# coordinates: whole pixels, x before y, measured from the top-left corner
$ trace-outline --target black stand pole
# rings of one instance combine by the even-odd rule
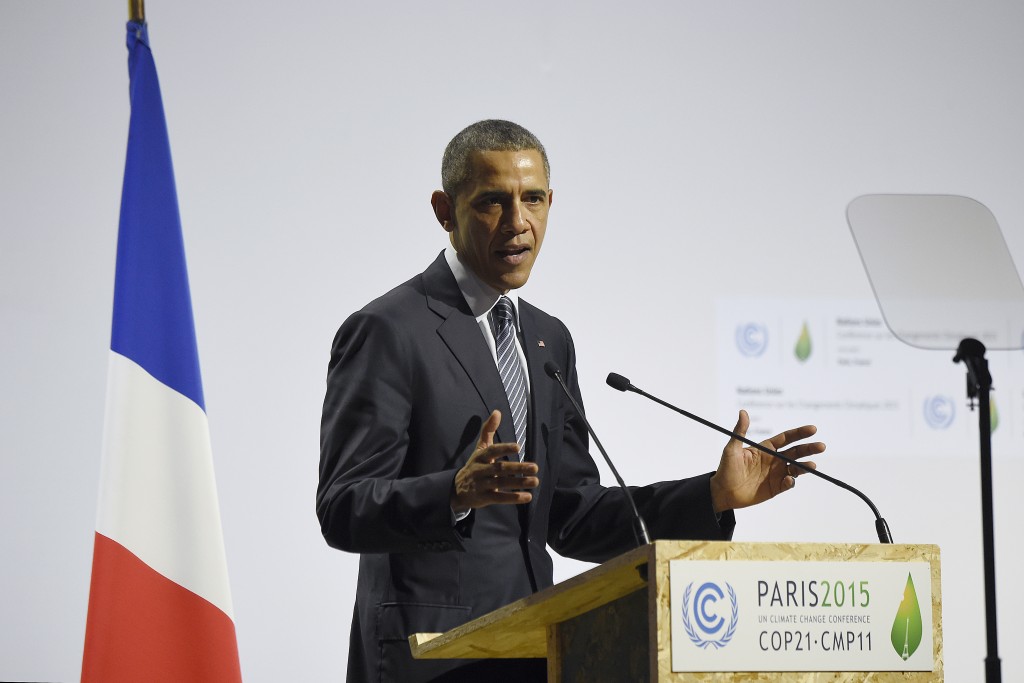
[[[961,341],[953,362],[964,362],[967,369],[967,392],[970,406],[973,410],[976,398],[979,406],[979,418],[984,559],[987,647],[987,655],[985,661],[986,683],[1001,683],[1001,664],[998,652],[995,568],[993,503],[992,484],[990,393],[992,380],[985,357],[985,347],[980,341],[968,338]]]

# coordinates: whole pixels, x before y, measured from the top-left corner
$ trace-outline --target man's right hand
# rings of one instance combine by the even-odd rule
[[[456,473],[450,498],[452,510],[457,514],[495,504],[522,504],[532,501],[532,493],[523,489],[532,489],[539,486],[538,467],[534,462],[518,462],[519,445],[515,443],[494,443],[494,438],[501,420],[501,413],[495,409],[483,424],[476,448],[464,467]],[[506,460],[509,455],[513,460]]]

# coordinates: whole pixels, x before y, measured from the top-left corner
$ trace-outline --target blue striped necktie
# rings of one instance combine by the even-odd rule
[[[515,343],[516,330],[514,306],[508,297],[502,295],[492,309],[491,316],[495,337],[498,370],[508,399],[517,441],[519,445],[519,461],[525,458],[527,402],[527,391],[524,372],[520,363]]]

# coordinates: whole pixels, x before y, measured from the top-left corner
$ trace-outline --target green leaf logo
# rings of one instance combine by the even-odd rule
[[[999,415],[994,397],[990,397],[990,433],[994,433],[999,425]]]
[[[895,651],[905,660],[914,654],[921,643],[923,630],[921,611],[911,575],[908,572],[908,578],[903,597],[892,626],[891,635],[891,641]]]
[[[804,321],[803,326],[795,347],[795,357],[801,362],[806,362],[811,354],[812,347],[810,335],[806,321]]]

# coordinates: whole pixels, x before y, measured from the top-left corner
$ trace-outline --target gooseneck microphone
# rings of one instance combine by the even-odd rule
[[[634,517],[634,533],[639,546],[649,544],[651,540],[645,523],[637,508],[630,492],[608,455],[586,417],[581,407],[572,395],[564,381],[557,365],[549,359],[544,366],[545,372],[557,382],[586,426],[588,431],[624,493],[629,504]]]
[[[616,373],[610,373],[606,380],[608,385],[620,391],[637,393],[690,419],[732,438],[736,439],[749,446],[786,462],[787,466],[793,466],[826,480],[837,486],[853,493],[865,502],[874,514],[876,532],[880,543],[889,544],[894,543],[887,523],[881,516],[877,508],[869,498],[859,490],[844,482],[814,469],[797,460],[789,458],[774,450],[764,447],[759,444],[652,395],[636,387],[626,378]]]

